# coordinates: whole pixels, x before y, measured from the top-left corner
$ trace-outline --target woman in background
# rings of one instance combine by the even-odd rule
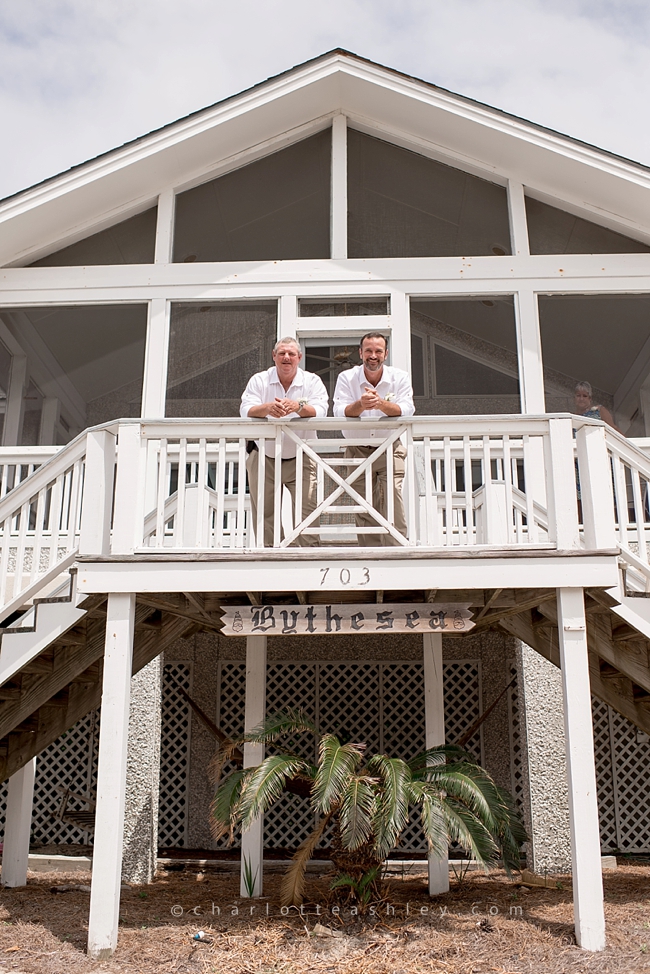
[[[579,415],[604,421],[618,432],[623,433],[615,424],[612,415],[608,409],[601,405],[593,405],[592,398],[593,394],[592,387],[588,381],[581,381],[576,384],[574,392],[575,402],[575,412]]]

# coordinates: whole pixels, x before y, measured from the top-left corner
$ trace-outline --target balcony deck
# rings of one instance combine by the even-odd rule
[[[330,419],[271,422],[235,419],[197,420],[125,420],[89,430],[54,454],[51,448],[2,449],[0,491],[0,615],[4,618],[36,596],[42,597],[62,573],[77,563],[79,592],[291,592],[296,593],[564,587],[612,588],[620,582],[620,564],[626,569],[628,589],[650,591],[648,555],[650,462],[643,452],[600,422],[561,413],[537,416],[438,416],[376,422]],[[295,451],[297,468],[312,465],[317,484],[315,510],[305,511],[299,488],[293,500],[281,486],[279,463],[275,462],[273,544],[263,547],[263,476],[259,480],[255,524],[244,471],[249,441],[257,440],[261,465],[280,458],[283,440]],[[395,527],[396,494],[390,488],[382,513],[373,497],[371,466],[383,459],[389,484],[393,482],[393,443],[406,446],[403,493],[407,530]],[[359,515],[370,521],[377,546],[359,545]],[[372,447],[366,458],[352,458],[348,446]]]

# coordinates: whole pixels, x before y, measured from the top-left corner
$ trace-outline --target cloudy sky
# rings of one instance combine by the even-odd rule
[[[0,0],[0,198],[5,196],[330,49],[340,47],[650,165],[650,3],[646,0],[389,0],[236,0],[25,0]]]

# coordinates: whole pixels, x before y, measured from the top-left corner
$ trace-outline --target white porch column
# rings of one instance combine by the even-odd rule
[[[331,209],[330,254],[332,259],[347,259],[347,220],[348,216],[347,191],[347,119],[345,115],[340,114],[335,116],[332,121],[331,187]]]
[[[121,883],[130,691],[134,634],[135,594],[113,594],[108,597],[101,711],[95,837],[89,923],[88,952],[91,957],[102,960],[110,957],[116,947]]]
[[[37,758],[34,758],[9,778],[2,863],[1,885],[7,887],[17,887],[26,885],[32,812],[35,771]]]
[[[445,743],[444,700],[442,643],[442,634],[432,632],[423,634],[424,691],[425,695],[425,745],[427,749]],[[449,867],[447,855],[441,858],[430,856],[428,861],[429,895],[444,893],[449,890]]]
[[[265,719],[266,703],[266,680],[267,636],[247,636],[246,661],[245,713],[245,732],[248,732]],[[245,880],[245,869],[249,870],[253,880],[252,896],[259,897],[263,893],[263,849],[264,819],[261,815],[242,835],[240,894],[244,898],[251,895]],[[257,765],[264,759],[264,746],[246,743],[244,747],[243,764],[245,768]]]
[[[586,625],[583,589],[557,588],[559,643],[563,690],[570,824],[571,830],[572,873],[575,928],[577,942],[583,948],[594,951],[605,948],[605,932],[599,827]]]

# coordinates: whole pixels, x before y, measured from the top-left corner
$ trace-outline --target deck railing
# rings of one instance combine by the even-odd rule
[[[273,459],[273,548],[282,549],[298,544],[347,545],[364,542],[432,548],[530,546],[566,549],[600,545],[603,498],[592,490],[593,477],[583,473],[583,528],[579,527],[575,450],[578,442],[578,465],[594,464],[597,451],[593,436],[585,453],[582,426],[594,428],[585,420],[574,439],[572,418],[568,416],[426,417],[376,422],[332,419],[275,422],[228,419],[210,421],[180,420],[119,424],[117,451],[117,477],[112,552],[264,548],[263,509],[265,472]],[[382,503],[372,473],[383,462],[390,485],[396,469],[394,449],[400,442],[405,449],[405,474],[402,493],[406,514],[406,530],[396,527],[394,490],[388,488]],[[253,521],[245,471],[247,450],[253,440],[258,446],[257,518]],[[281,486],[282,437],[296,455],[295,502]],[[302,472],[310,464],[316,479],[315,510],[309,510],[302,492]],[[596,423],[601,465],[608,463],[601,424]],[[359,456],[351,456],[349,447],[370,447]]]
[[[377,422],[332,419],[273,422],[235,419],[142,421],[124,420],[86,431],[64,448],[0,449],[0,621],[48,587],[81,555],[98,556],[226,550],[232,552],[264,548],[263,511],[264,473],[272,459],[273,526],[271,547],[280,551],[302,543],[321,545],[389,544],[406,549],[503,548],[609,551],[618,546],[641,590],[650,590],[650,566],[648,556],[650,460],[638,448],[597,421],[561,414],[536,416],[417,417]],[[405,472],[402,490],[407,526],[401,530],[395,516],[396,494],[392,488],[397,468],[395,447],[403,445]],[[281,483],[283,436],[296,456],[296,492],[293,500]],[[252,441],[258,445],[257,519],[254,524],[245,462]],[[311,465],[316,484],[314,510],[308,510],[300,473]],[[382,499],[372,476],[378,463],[385,465],[387,486]]]

